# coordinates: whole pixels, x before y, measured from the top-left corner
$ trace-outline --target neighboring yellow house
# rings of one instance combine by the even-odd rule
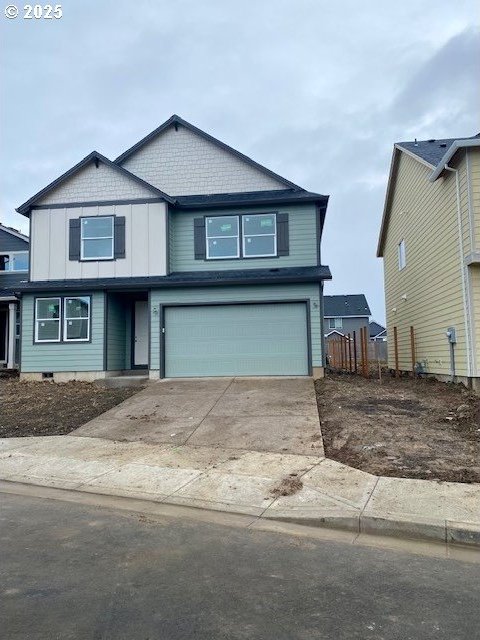
[[[416,369],[441,379],[462,382],[480,392],[480,134],[471,138],[404,142],[396,143],[394,147],[377,255],[384,259],[389,368],[395,368],[394,326],[398,336],[398,360],[400,371],[412,371],[410,327],[414,327]]]

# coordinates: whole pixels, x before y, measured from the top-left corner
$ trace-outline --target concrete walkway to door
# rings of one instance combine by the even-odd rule
[[[311,378],[293,377],[274,378],[216,378],[165,380],[149,384],[147,388],[73,432],[71,436],[83,436],[122,441],[140,441],[152,444],[171,444],[213,447],[219,448],[324,456],[314,387]]]

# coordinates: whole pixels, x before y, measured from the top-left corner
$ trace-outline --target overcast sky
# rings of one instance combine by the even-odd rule
[[[384,320],[383,274],[381,261],[375,255],[393,141],[468,136],[479,132],[478,64],[480,49],[476,2],[472,0],[405,0],[401,2],[344,0],[168,0],[68,0],[62,3],[63,17],[59,20],[6,19],[1,12],[1,163],[0,221],[27,232],[27,219],[13,212],[15,208],[94,149],[112,159],[175,113],[303,187],[331,196],[323,242],[323,262],[330,265],[334,278],[325,293],[366,293],[375,320]]]

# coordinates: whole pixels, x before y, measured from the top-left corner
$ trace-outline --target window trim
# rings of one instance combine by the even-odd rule
[[[275,211],[270,213],[242,214],[242,252],[245,259],[259,258],[270,257],[278,257],[277,242],[277,215]],[[245,234],[245,218],[248,217],[250,218],[255,217],[260,217],[263,216],[273,216],[274,220],[274,233],[270,234]],[[245,246],[245,242],[246,238],[261,237],[271,237],[272,235],[274,238],[274,253],[270,254],[266,254],[246,255]]]
[[[241,227],[240,218],[243,217],[238,214],[236,215],[229,215],[205,216],[205,260],[230,260],[239,259],[241,256],[241,242],[240,244]],[[208,220],[219,218],[237,218],[237,234],[234,236],[208,236]],[[218,239],[225,239],[228,238],[236,238],[237,242],[237,255],[233,256],[209,256],[209,240]]]
[[[329,329],[335,330],[336,329],[343,329],[343,318],[341,317],[329,317]],[[337,326],[337,322],[339,322],[339,326]],[[332,325],[332,320],[334,325],[333,327]]]
[[[406,268],[407,264],[406,255],[406,245],[405,240],[403,237],[398,244],[397,247],[398,266],[398,270],[401,271]]]
[[[85,343],[90,341],[90,330],[91,308],[91,296],[87,295],[88,296],[75,295],[77,296],[67,296],[63,297],[63,316],[62,320],[63,330],[62,341],[67,343],[74,342],[81,342]],[[67,300],[73,300],[81,298],[84,298],[88,300],[88,317],[74,317],[76,318],[67,317],[66,311],[67,309]],[[87,320],[87,338],[68,338],[67,321],[71,320]]]
[[[82,295],[80,292],[79,294],[66,296],[59,295],[55,296],[44,296],[34,297],[33,328],[32,344],[59,344],[82,343],[84,344],[92,342],[92,294]],[[65,300],[70,298],[88,298],[89,309],[88,326],[88,339],[66,339],[65,325],[65,311],[64,313]],[[54,340],[38,340],[37,319],[37,300],[59,300],[60,304],[60,314],[58,319],[59,323],[59,338]],[[41,319],[41,321],[46,321]]]
[[[115,215],[111,214],[112,215],[86,216],[80,216],[80,261],[106,261],[115,259]],[[83,233],[83,227],[84,229],[83,221],[91,219],[105,219],[108,218],[111,220],[112,230],[111,236],[97,236],[89,238],[84,238]],[[112,243],[111,255],[107,256],[91,257],[84,257],[84,240],[101,240],[103,239],[110,239]]]
[[[34,334],[34,343],[61,343],[62,334],[62,296],[49,296],[47,297],[39,297],[34,299],[34,325],[35,329]],[[38,301],[45,301],[47,300],[51,301],[54,300],[58,301],[59,309],[59,318],[38,318]],[[51,322],[54,321],[58,322],[58,339],[51,339],[43,340],[38,338],[38,332],[39,322]]]
[[[20,254],[27,254],[28,263],[30,262],[29,257],[29,249],[25,250],[11,251],[8,250],[4,251],[0,251],[0,255],[3,256],[5,255],[9,257],[9,264],[13,256]],[[12,273],[29,273],[29,263],[26,269],[13,270],[7,269],[9,270],[0,270],[0,275],[7,273],[11,274]]]
[[[204,215],[205,229],[205,254],[204,261],[227,260],[241,260],[273,258],[279,258],[278,249],[278,238],[277,219],[278,211],[263,211],[265,212],[243,213],[216,215]],[[239,219],[238,244],[238,255],[234,257],[210,257],[208,254],[208,246],[207,223],[208,219],[217,218],[226,218],[229,217],[235,217]],[[244,235],[243,231],[244,225],[243,217],[266,216],[267,215],[274,216],[275,220],[275,234],[247,234],[247,237],[259,235],[274,235],[275,241],[275,253],[250,256],[245,255],[244,246]],[[235,236],[226,236],[230,238]]]

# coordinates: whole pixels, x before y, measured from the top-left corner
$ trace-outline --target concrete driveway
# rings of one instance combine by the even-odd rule
[[[164,380],[150,384],[147,388],[73,432],[71,436],[83,436],[125,441],[141,441],[154,444],[164,443],[232,449],[265,451],[311,455],[324,455],[313,381],[308,378],[283,378],[219,378]]]

